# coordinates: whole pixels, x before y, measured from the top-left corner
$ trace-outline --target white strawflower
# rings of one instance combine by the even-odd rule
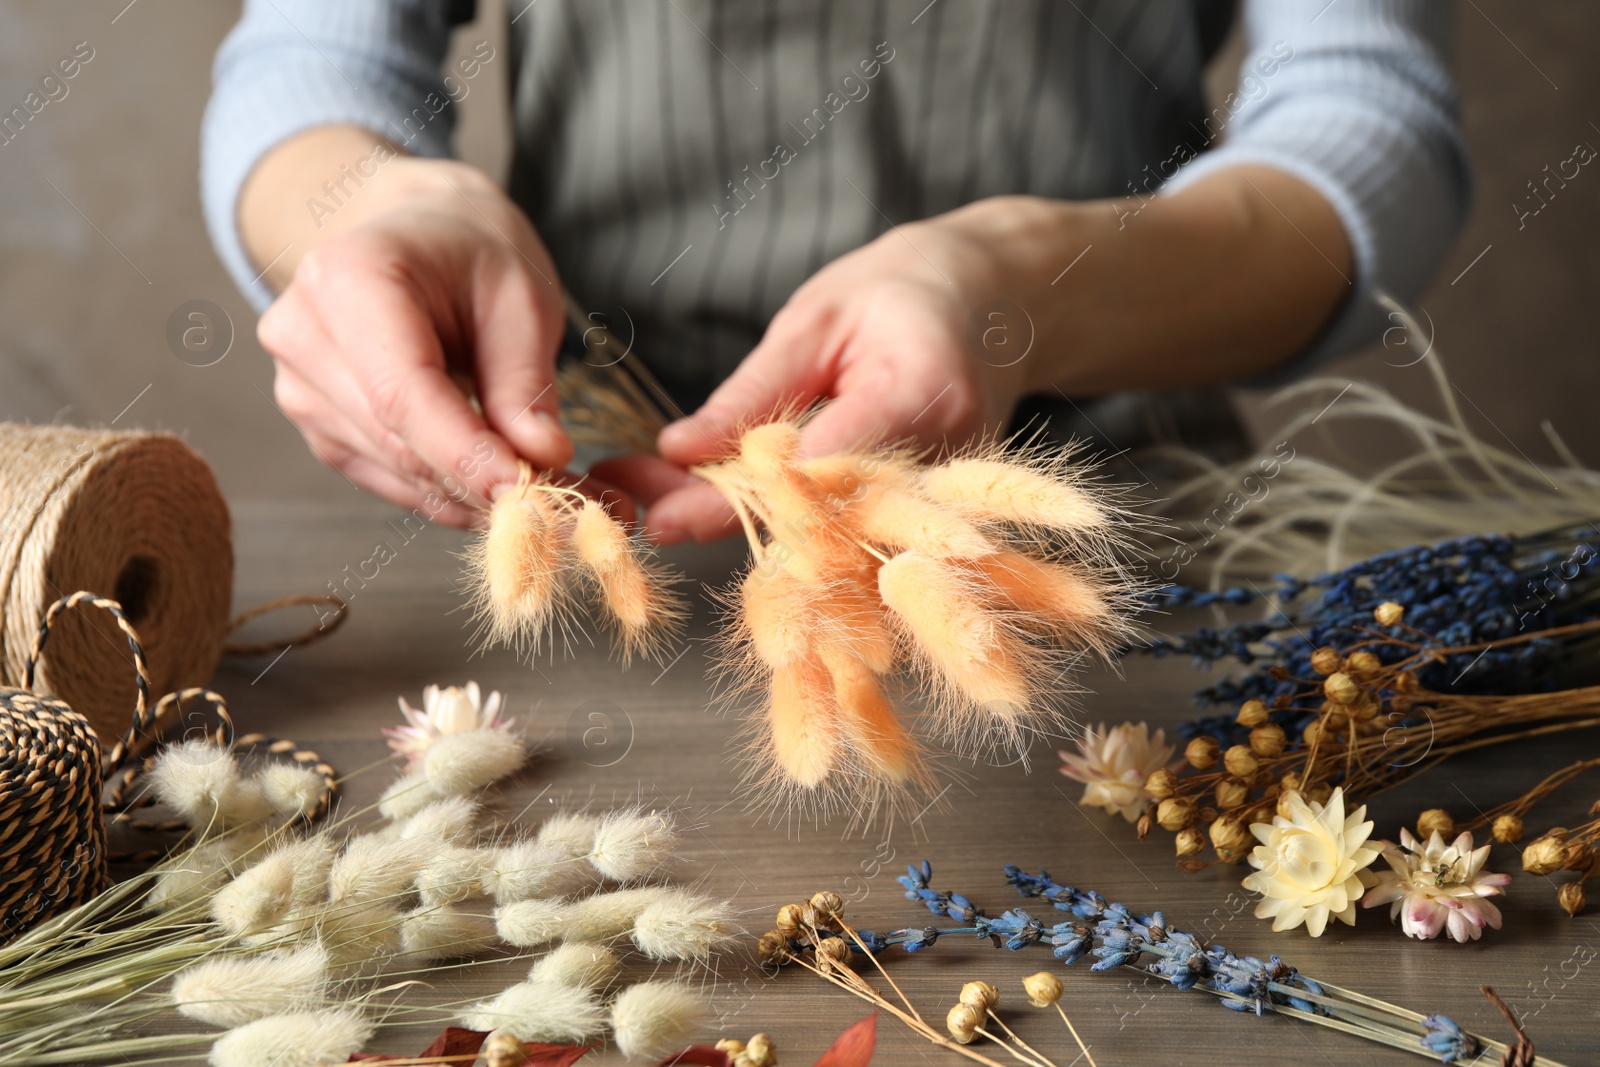
[[[164,861],[143,906],[149,911],[168,911],[185,906],[202,904],[219,890],[239,866],[241,857],[258,845],[262,839],[260,832],[240,830],[201,843],[186,851]]]
[[[1080,803],[1086,806],[1099,807],[1108,814],[1119,814],[1130,823],[1136,820],[1150,797],[1145,791],[1145,784],[1154,772],[1170,765],[1174,747],[1166,744],[1164,730],[1158,729],[1152,733],[1145,722],[1120,724],[1109,729],[1105,725],[1087,727],[1077,741],[1080,753],[1059,750],[1057,754],[1063,762],[1059,769],[1062,774],[1086,784]]]
[[[284,1013],[259,1019],[226,1033],[212,1047],[210,1062],[214,1067],[325,1067],[345,1063],[370,1040],[375,1029],[372,1023],[351,1009],[329,1011]]]
[[[399,931],[401,951],[416,960],[424,962],[469,957],[493,947],[498,940],[495,918],[485,911],[455,906],[424,906],[404,915]]]
[[[611,1025],[617,1049],[627,1058],[654,1060],[689,1043],[695,1032],[705,1025],[709,1017],[708,1008],[701,996],[690,987],[676,982],[653,980],[640,983],[625,989],[618,995],[611,1008]]]
[[[615,954],[608,948],[602,945],[570,941],[552,950],[532,966],[529,973],[529,982],[597,990],[607,984],[619,969],[619,962]]]
[[[538,841],[522,841],[495,850],[482,873],[482,886],[501,904],[530,899],[547,894],[563,883],[562,870],[574,865],[571,857]]]
[[[457,847],[450,847],[428,862],[417,875],[415,884],[424,905],[435,905],[453,903],[481,893],[483,888],[481,877],[485,866],[483,850]]]
[[[626,934],[631,931],[640,913],[651,904],[671,897],[675,890],[664,886],[646,886],[596,894],[567,901],[563,934],[566,939],[577,941],[604,941]]]
[[[277,813],[289,818],[311,814],[321,802],[324,791],[324,783],[321,775],[307,766],[276,761],[269,764],[258,773],[257,779],[261,792]]]
[[[513,720],[497,718],[502,702],[502,693],[493,690],[484,701],[477,682],[468,682],[465,687],[429,685],[424,690],[423,709],[419,710],[409,705],[404,697],[399,698],[399,705],[408,725],[384,728],[391,749],[406,756],[410,765],[418,762],[438,739],[448,734],[487,729],[503,731],[512,728]]]
[[[172,997],[179,1012],[189,1018],[222,1028],[232,1028],[274,1014],[320,1008],[328,993],[328,957],[322,946],[313,944],[290,952],[262,954],[238,958],[224,958],[205,961],[178,974],[173,980]]]
[[[495,912],[496,926],[501,939],[513,946],[528,948],[541,946],[561,938],[567,924],[568,909],[562,902],[531,899],[500,906]]]
[[[423,772],[429,782],[441,795],[456,796],[476,791],[510,775],[521,767],[526,758],[526,751],[521,738],[499,730],[486,729],[444,735],[431,744],[421,762]]]
[[[715,947],[733,932],[730,905],[687,890],[672,888],[644,906],[635,921],[632,938],[637,947],[648,956],[661,960],[707,959]]]
[[[1250,830],[1260,843],[1249,855],[1250,864],[1259,869],[1242,881],[1245,888],[1263,894],[1254,915],[1273,918],[1273,931],[1289,930],[1304,923],[1312,937],[1321,936],[1331,917],[1353,926],[1363,887],[1361,873],[1379,856],[1379,849],[1366,845],[1374,824],[1365,820],[1365,805],[1346,818],[1342,788],[1336,788],[1325,805],[1306,801],[1296,792],[1285,795],[1289,815],[1276,815],[1271,824],[1252,824]]]
[[[350,838],[342,854],[334,860],[329,875],[329,899],[336,904],[349,901],[385,899],[400,894],[410,885],[426,863],[438,856],[445,846],[439,842],[417,838],[385,840],[375,835],[367,834]]]
[[[425,838],[448,844],[463,844],[475,833],[479,806],[475,801],[462,797],[448,797],[428,804],[406,820],[399,830],[398,837],[402,839]]]
[[[406,819],[442,798],[440,793],[420,770],[416,769],[399,777],[385,789],[378,803],[378,811],[385,817],[392,820]]]
[[[672,818],[664,812],[654,811],[646,813],[624,811],[610,813],[603,818],[595,833],[589,861],[602,876],[619,881],[630,881],[652,873],[661,867],[671,855],[676,843],[676,831]]]
[[[210,911],[213,918],[232,934],[241,935],[257,932],[275,925],[283,920],[292,905],[296,865],[296,856],[288,850],[277,850],[267,855],[219,889],[211,900]]]
[[[596,995],[589,990],[576,986],[527,981],[510,987],[491,1000],[472,1006],[462,1016],[462,1023],[470,1029],[482,1031],[501,1029],[523,1042],[576,1043],[597,1035],[604,1027],[605,1013]]]

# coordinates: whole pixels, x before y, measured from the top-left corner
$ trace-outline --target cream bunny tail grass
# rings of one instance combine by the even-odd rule
[[[511,986],[492,999],[473,1006],[463,1013],[461,1022],[469,1028],[482,1031],[503,1030],[520,1041],[578,1043],[597,1035],[604,1029],[605,1011],[593,990],[577,986],[530,980]]]
[[[173,980],[172,997],[178,1011],[186,1017],[222,1028],[236,1027],[270,1015],[319,1008],[328,994],[328,955],[320,945],[314,944],[293,951],[205,961],[178,974]]]
[[[652,980],[636,984],[623,990],[612,1004],[610,1015],[611,1026],[618,1051],[631,1060],[653,1060],[689,1043],[695,1034],[708,1023],[710,1013],[704,999],[690,987],[673,981]]]
[[[532,965],[528,980],[534,984],[547,984],[591,990],[599,990],[605,987],[618,972],[621,964],[615,953],[604,945],[576,941],[563,944],[552,950]]]
[[[292,1012],[268,1016],[231,1030],[215,1043],[209,1056],[212,1067],[321,1067],[345,1063],[369,1041],[376,1029],[373,1023],[352,1010]]]

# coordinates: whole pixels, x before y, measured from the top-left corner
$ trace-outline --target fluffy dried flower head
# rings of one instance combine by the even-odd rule
[[[216,1042],[211,1051],[211,1063],[216,1067],[320,1067],[324,1065],[345,1063],[369,1041],[376,1027],[354,1010],[341,1009],[332,1011],[292,1012],[264,1017],[229,1031]]]
[[[424,962],[471,957],[494,946],[498,940],[496,924],[493,916],[479,909],[458,905],[425,905],[410,912],[402,918],[399,929],[401,951],[414,960]]]
[[[235,831],[221,837],[204,841],[185,851],[169,858],[158,867],[156,880],[144,903],[146,910],[163,912],[202,904],[213,896],[243,865],[241,860],[261,842],[262,836],[259,832]]]
[[[514,720],[498,717],[504,699],[499,691],[491,691],[485,700],[476,681],[469,681],[464,687],[429,685],[424,689],[423,706],[420,710],[409,705],[404,697],[399,698],[400,709],[406,721],[405,725],[384,728],[390,749],[407,758],[408,768],[419,762],[434,742],[445,735],[483,729],[506,731],[513,727]]]
[[[314,944],[289,952],[207,960],[178,974],[173,980],[172,997],[178,1011],[186,1017],[218,1027],[231,1028],[268,1016],[320,1007],[328,992],[328,956],[322,946]]]
[[[594,990],[602,989],[616,974],[620,965],[618,958],[610,949],[602,945],[580,942],[569,942],[552,950],[534,964],[529,973],[529,981]]]
[[[386,900],[395,897],[410,886],[425,864],[438,857],[446,846],[439,842],[416,838],[389,840],[369,834],[352,837],[332,865],[329,874],[329,896],[333,903]]]
[[[1464,832],[1448,846],[1436,829],[1424,845],[1402,828],[1400,847],[1385,843],[1383,855],[1392,870],[1378,873],[1375,884],[1361,900],[1366,908],[1391,903],[1391,918],[1399,917],[1406,936],[1429,940],[1444,930],[1457,942],[1479,939],[1484,926],[1500,928],[1501,914],[1488,897],[1502,894],[1511,876],[1482,871],[1490,850],[1489,844],[1474,850],[1472,833]]]
[[[1248,857],[1257,870],[1242,881],[1245,888],[1264,895],[1255,910],[1256,917],[1272,918],[1275,932],[1304,925],[1312,936],[1321,936],[1330,918],[1354,925],[1357,902],[1363,887],[1360,875],[1378,856],[1379,850],[1366,845],[1374,824],[1366,821],[1364,805],[1346,818],[1342,790],[1336,789],[1325,804],[1303,801],[1298,793],[1285,793],[1287,813],[1276,816],[1271,824],[1253,824],[1249,829],[1260,843]]]
[[[1063,985],[1055,975],[1046,971],[1040,971],[1024,979],[1024,988],[1031,1005],[1035,1007],[1048,1007],[1058,1002],[1063,994]]]
[[[629,933],[634,927],[638,917],[646,908],[659,901],[672,899],[678,890],[665,886],[644,886],[591,895],[570,901],[565,908],[566,922],[564,936],[572,940],[603,941]]]
[[[202,739],[166,745],[156,757],[147,778],[148,785],[159,801],[174,811],[199,833],[210,835],[259,823],[276,813],[257,782],[244,778],[232,752]]]
[[[619,881],[630,881],[653,873],[662,867],[671,856],[676,845],[677,833],[675,823],[670,814],[660,811],[619,811],[606,815],[595,830],[589,861],[602,876]]]
[[[504,1030],[521,1041],[576,1043],[594,1037],[604,1029],[605,1013],[597,995],[587,988],[546,982],[525,981],[512,986],[489,1000],[472,1006],[463,1013],[461,1022],[468,1028],[481,1031]]]
[[[528,899],[504,905],[495,910],[496,927],[500,937],[508,944],[525,948],[538,947],[553,942],[561,937],[566,924],[567,910],[563,903],[536,899]]]
[[[685,1044],[708,1019],[709,1011],[704,999],[693,989],[678,982],[651,980],[628,987],[619,994],[611,1007],[610,1022],[618,1051],[630,1059],[656,1059]]]
[[[634,924],[632,939],[645,955],[658,960],[709,959],[713,949],[732,933],[731,906],[685,889],[673,889],[642,908]]]
[[[211,900],[210,911],[213,918],[233,935],[244,935],[260,931],[281,922],[291,905],[296,869],[296,857],[291,851],[279,850],[267,855],[218,890]]]
[[[1152,732],[1146,723],[1124,723],[1110,729],[1104,726],[1088,727],[1078,739],[1079,752],[1075,754],[1062,750],[1057,753],[1062,760],[1061,773],[1086,785],[1079,803],[1100,808],[1108,814],[1119,814],[1128,822],[1133,822],[1148,801],[1155,798],[1147,788],[1152,775],[1167,769],[1172,760],[1173,747],[1166,743],[1164,730],[1156,729]]]
[[[448,846],[423,866],[416,876],[415,885],[423,905],[441,905],[453,903],[478,895],[483,889],[481,877],[484,869],[484,855],[479,849]]]
[[[290,818],[309,816],[321,806],[326,788],[322,776],[309,766],[275,761],[266,765],[256,776],[262,794],[278,814]]]
[[[396,778],[385,790],[378,801],[379,814],[391,820],[402,820],[408,818],[442,797],[418,766]]]
[[[483,729],[445,735],[434,742],[423,757],[421,767],[432,787],[442,796],[459,796],[479,790],[512,774],[524,764],[527,754],[522,739],[505,731]]]

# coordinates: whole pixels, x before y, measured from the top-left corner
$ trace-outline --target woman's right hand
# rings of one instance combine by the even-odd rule
[[[572,458],[572,443],[559,425],[553,368],[565,321],[562,293],[551,258],[525,215],[485,173],[459,162],[391,155],[359,186],[346,179],[347,196],[330,197],[322,184],[382,145],[365,131],[335,126],[304,134],[269,154],[253,173],[240,200],[240,226],[257,262],[273,261],[267,277],[282,293],[260,320],[257,336],[276,363],[275,400],[321,460],[370,492],[453,525],[473,525],[493,486],[515,481],[519,457],[539,469],[561,471]],[[309,196],[336,210],[312,212]]]

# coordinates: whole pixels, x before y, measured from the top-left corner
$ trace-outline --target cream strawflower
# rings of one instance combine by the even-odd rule
[[[427,686],[424,691],[423,709],[419,710],[409,705],[404,697],[399,698],[399,706],[408,724],[384,729],[390,748],[408,758],[408,765],[418,763],[435,740],[444,735],[480,729],[509,730],[513,724],[513,720],[497,718],[502,702],[502,693],[491,691],[485,701],[476,682],[468,682],[465,687]]]
[[[1321,936],[1331,916],[1353,926],[1357,902],[1363,888],[1361,873],[1376,860],[1380,849],[1366,845],[1374,824],[1365,820],[1365,805],[1346,818],[1342,790],[1336,788],[1325,805],[1306,801],[1297,793],[1287,793],[1285,805],[1290,815],[1276,815],[1271,824],[1255,823],[1249,829],[1261,844],[1252,850],[1248,861],[1259,870],[1243,879],[1243,886],[1264,896],[1255,909],[1256,917],[1272,917],[1275,932],[1305,924],[1311,936]]]
[[[1101,808],[1108,814],[1120,814],[1129,822],[1134,822],[1150,797],[1143,787],[1152,773],[1169,766],[1174,749],[1165,742],[1164,730],[1156,729],[1152,735],[1146,723],[1123,723],[1108,729],[1104,724],[1086,728],[1078,741],[1080,754],[1058,751],[1063,764],[1059,769],[1062,774],[1086,784],[1080,803]]]
[[[1502,918],[1497,907],[1486,898],[1502,894],[1511,880],[1510,875],[1482,872],[1491,846],[1474,849],[1473,834],[1464,831],[1447,847],[1437,829],[1424,845],[1403,828],[1399,847],[1385,841],[1383,855],[1393,870],[1378,873],[1376,884],[1360,901],[1367,908],[1392,902],[1391,919],[1399,915],[1405,935],[1429,940],[1445,929],[1457,942],[1479,939],[1485,925],[1499,930]]]

